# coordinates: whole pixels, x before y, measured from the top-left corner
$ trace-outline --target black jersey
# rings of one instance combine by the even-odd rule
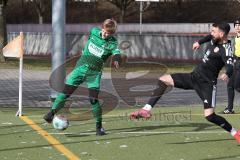
[[[218,75],[220,71],[225,64],[226,67],[226,74],[230,77],[233,71],[233,54],[231,45],[231,41],[229,40],[227,43],[221,44],[214,43],[212,39],[211,41],[207,47],[203,58],[201,62],[193,71],[194,73],[198,73],[200,76],[209,81],[214,81],[216,82]]]

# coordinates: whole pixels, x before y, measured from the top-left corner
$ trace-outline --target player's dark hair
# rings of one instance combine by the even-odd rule
[[[215,23],[211,26],[219,28],[220,30],[224,32],[225,35],[229,35],[228,34],[230,30],[230,25],[228,23],[224,22],[219,22],[221,23]]]
[[[234,28],[236,24],[240,24],[240,17],[234,21]]]

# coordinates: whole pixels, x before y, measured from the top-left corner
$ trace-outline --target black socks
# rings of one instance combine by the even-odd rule
[[[225,118],[221,117],[222,116],[217,115],[214,113],[206,117],[205,118],[209,121],[221,127],[226,130],[226,131],[231,132],[232,128],[231,124],[228,123]]]
[[[153,107],[161,97],[164,93],[167,88],[167,86],[163,81],[159,80],[158,82],[158,86],[157,87],[153,92],[151,97],[148,102],[148,104],[152,106]]]

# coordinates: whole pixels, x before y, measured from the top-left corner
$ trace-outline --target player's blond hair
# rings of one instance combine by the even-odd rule
[[[113,34],[114,33],[116,32],[117,26],[117,22],[113,19],[107,19],[103,22],[102,27],[104,28],[108,31]]]

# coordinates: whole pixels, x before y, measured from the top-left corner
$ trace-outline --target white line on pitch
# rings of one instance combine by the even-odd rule
[[[120,132],[120,134],[214,134],[225,133],[229,133],[225,131],[194,131],[196,132],[192,131],[183,132],[179,131],[158,131],[160,132],[156,131],[141,131],[137,132]]]
[[[140,131],[136,132],[122,132],[114,133],[106,132],[109,134],[218,134],[227,133],[229,132],[223,131],[189,131],[185,132],[177,131]],[[95,132],[91,132],[79,133],[61,132],[59,133],[50,133],[48,134],[55,135],[95,135]]]

